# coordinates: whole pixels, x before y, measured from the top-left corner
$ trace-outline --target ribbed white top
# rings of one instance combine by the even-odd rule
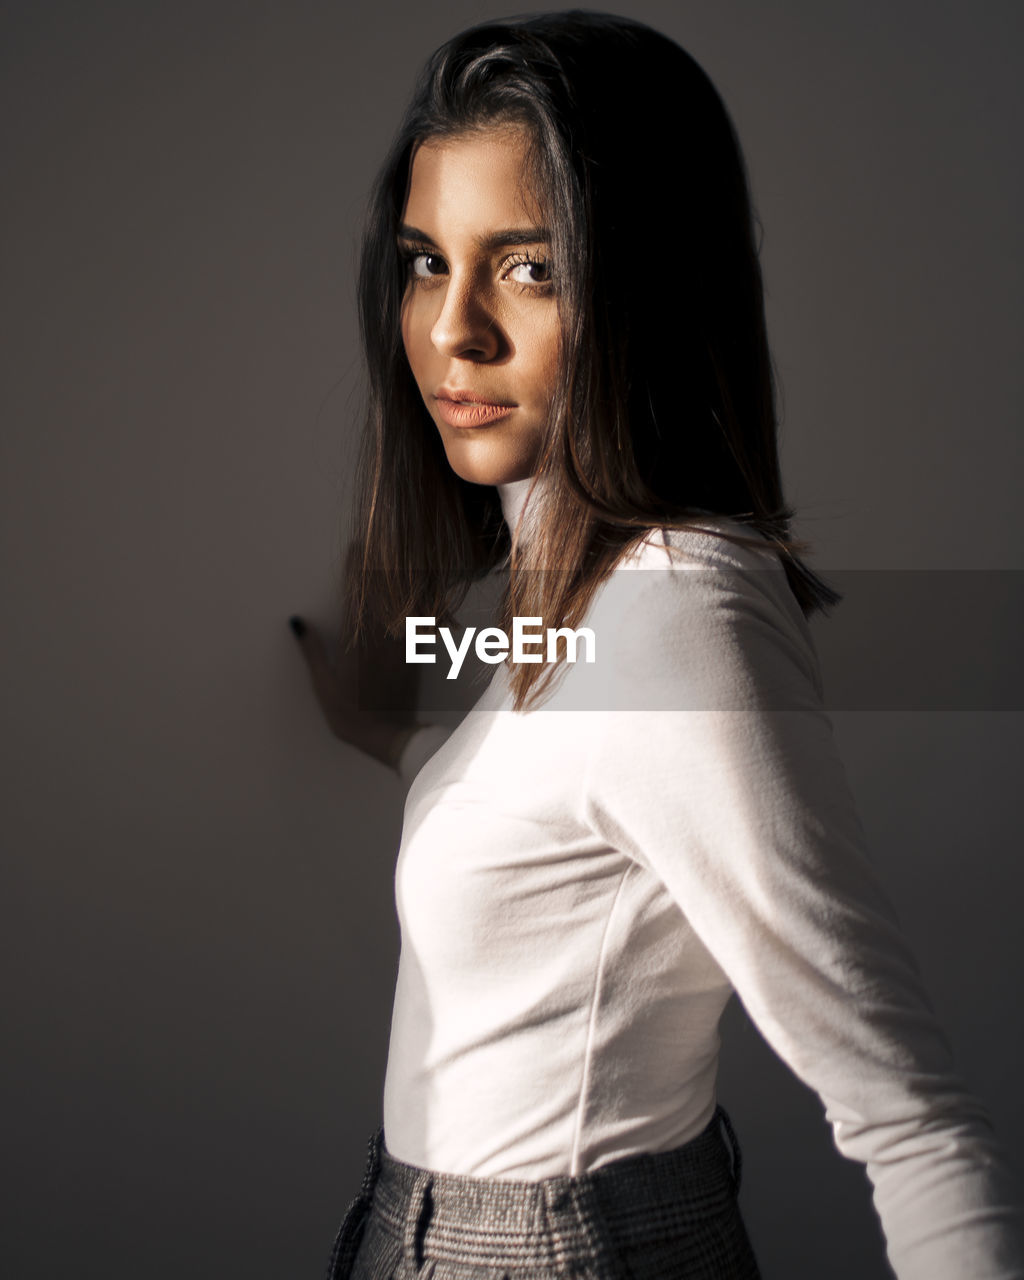
[[[914,963],[874,874],[827,715],[811,635],[773,551],[739,549],[705,532],[654,531],[601,589],[587,619],[597,638],[598,664],[569,667],[551,699],[535,712],[511,712],[505,665],[455,733],[427,728],[411,740],[401,762],[409,788],[395,880],[402,944],[384,1097],[386,1146],[400,1160],[443,1171],[508,1180],[585,1172],[622,1156],[675,1147],[700,1133],[714,1110],[719,1018],[733,989],[775,1051],[821,1096],[840,1151],[866,1164],[899,1280],[1022,1280],[1024,1260],[1015,1196],[983,1112],[958,1081]]]

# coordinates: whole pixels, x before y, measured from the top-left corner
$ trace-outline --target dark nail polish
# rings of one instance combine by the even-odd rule
[[[289,625],[297,638],[301,638],[306,634],[307,628],[305,623],[302,618],[296,615],[289,618]]]

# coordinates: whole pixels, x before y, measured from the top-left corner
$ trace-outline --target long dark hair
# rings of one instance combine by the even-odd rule
[[[745,165],[733,125],[709,77],[679,45],[643,23],[607,14],[575,10],[480,24],[450,39],[429,58],[376,183],[368,210],[359,277],[360,320],[368,378],[368,413],[360,464],[348,611],[357,632],[375,622],[397,634],[407,615],[432,615],[450,623],[471,582],[508,560],[510,571],[498,623],[509,631],[513,615],[542,617],[545,626],[579,626],[598,585],[627,548],[652,527],[706,526],[708,515],[724,515],[751,529],[750,535],[718,535],[753,546],[775,545],[804,614],[836,604],[840,597],[799,560],[809,544],[791,537],[778,460],[775,385],[766,332],[761,274]],[[536,475],[543,483],[542,521],[513,553],[495,488],[467,483],[453,472],[413,379],[401,344],[400,317],[407,276],[396,242],[416,144],[502,123],[527,126],[531,169],[551,238],[551,262],[563,331],[561,374]],[[538,698],[553,668],[525,663],[510,676],[516,710]]]

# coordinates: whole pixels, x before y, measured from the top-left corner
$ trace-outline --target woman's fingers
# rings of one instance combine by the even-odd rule
[[[332,660],[319,630],[298,616],[293,616],[288,621],[306,660],[316,698],[335,736],[396,770],[402,749],[417,726],[413,716],[404,724],[378,710],[361,709],[357,695],[359,654],[351,648],[339,647],[336,660]]]
[[[306,660],[315,694],[332,730],[338,737],[347,738],[346,722],[354,709],[350,704],[350,694],[333,663],[319,630],[300,617],[294,616],[289,619],[289,624],[298,641],[301,650]]]

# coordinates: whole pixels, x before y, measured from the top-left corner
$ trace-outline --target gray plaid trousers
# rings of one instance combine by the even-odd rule
[[[737,1203],[742,1157],[727,1113],[720,1106],[706,1129],[692,1141],[670,1151],[627,1156],[582,1175],[553,1177],[531,1182],[479,1178],[435,1172],[395,1160],[386,1150],[382,1128],[373,1134],[361,1191],[348,1207],[331,1255],[325,1280],[759,1280],[759,1272]]]

